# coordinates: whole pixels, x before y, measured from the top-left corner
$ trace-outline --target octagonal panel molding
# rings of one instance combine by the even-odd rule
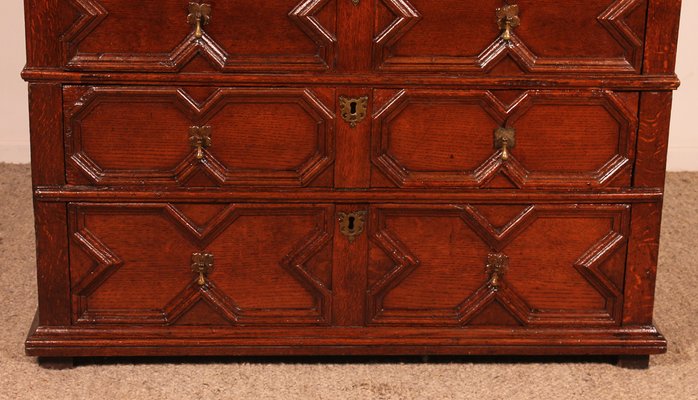
[[[191,179],[200,179],[202,173],[208,179],[206,185],[295,186],[308,186],[332,164],[334,159],[334,113],[309,89],[218,89],[202,103],[198,103],[184,89],[170,88],[144,88],[89,87],[75,102],[66,104],[66,148],[69,181],[76,182],[86,178],[92,183],[102,185],[141,185],[145,184],[188,185]],[[226,108],[236,106],[245,107],[244,112],[256,111],[271,114],[279,112],[294,112],[291,116],[280,116],[279,121],[307,119],[303,126],[290,127],[274,126],[276,130],[285,130],[285,137],[293,137],[294,143],[285,143],[279,138],[239,138],[229,125],[232,117],[236,120],[249,119],[257,115],[232,115]],[[231,162],[236,157],[253,157],[249,154],[231,154],[231,146],[240,146],[240,140],[256,141],[258,150],[267,149],[270,153],[265,155],[268,166],[234,168],[226,165],[224,158]],[[206,125],[226,112],[222,121],[212,127],[213,146],[202,150],[203,157],[199,160],[196,149],[189,146],[188,127]],[[110,119],[107,126],[92,124],[90,135],[100,135],[100,129],[133,129],[127,133],[133,142],[124,145],[124,137],[102,135],[99,144],[90,149],[85,144],[86,120],[95,117]],[[131,121],[123,112],[139,112],[151,106],[159,120],[139,120],[143,127],[156,133],[158,137],[145,142],[137,128],[120,128],[117,120]],[[273,141],[274,146],[286,146],[289,160],[282,163],[271,156],[272,148],[266,144],[259,145],[259,140]],[[100,157],[111,157],[110,162],[118,164],[119,168],[109,168],[100,164]],[[66,89],[71,96],[83,89],[75,87]],[[222,131],[236,140],[224,140]],[[164,159],[170,159],[171,165],[165,165]],[[125,152],[120,158],[113,153]],[[161,115],[164,110],[171,120]],[[147,156],[157,153],[158,157]]]
[[[552,188],[556,187],[597,188],[622,184],[627,179],[634,155],[634,147],[637,124],[637,117],[617,94],[607,90],[587,91],[527,91],[507,106],[489,91],[451,91],[401,90],[374,114],[371,158],[373,165],[397,187],[413,188],[436,187],[486,187],[498,176],[504,176],[515,188]],[[537,126],[530,127],[517,138],[518,146],[510,150],[508,159],[502,158],[502,151],[494,146],[493,129],[501,126],[515,129],[522,124],[521,120],[538,107],[588,107],[598,120],[593,125],[585,119],[571,121],[578,131],[600,129],[617,132],[606,138],[607,144],[587,143],[603,153],[608,152],[610,157],[596,165],[577,169],[570,159],[555,159],[556,155],[543,145],[532,150],[526,141],[533,135],[562,143],[569,141],[569,152],[574,153],[584,138],[569,136],[556,128],[552,119],[535,119]],[[429,131],[434,125],[419,122],[433,114],[436,106],[446,114],[441,118],[453,118],[464,113],[459,107],[470,107],[471,114],[480,109],[482,115],[467,131],[455,132],[455,122],[450,124],[448,138],[443,132]],[[449,160],[442,159],[438,169],[427,164],[436,156],[429,151],[452,155]],[[543,156],[553,161],[542,170],[527,166]],[[431,143],[405,150],[409,143],[417,143],[419,138],[428,136],[442,147]],[[393,131],[397,125],[400,129],[399,141]],[[424,112],[418,107],[428,107],[431,112]],[[583,157],[583,149],[579,147],[579,157]]]
[[[429,14],[421,11],[408,0],[376,0],[376,5],[385,7],[395,17],[388,25],[381,28],[375,35],[373,45],[374,69],[389,71],[423,71],[438,72],[451,71],[477,73],[489,73],[505,59],[511,59],[522,71],[536,73],[641,73],[643,39],[640,33],[634,31],[624,19],[634,12],[643,12],[637,8],[646,3],[641,0],[613,0],[604,11],[588,24],[598,23],[603,29],[608,37],[624,52],[622,57],[595,56],[571,54],[565,57],[538,55],[527,43],[526,39],[515,29],[511,31],[510,39],[506,40],[494,32],[490,32],[496,23],[495,10],[501,4],[492,1],[492,18],[483,18],[474,22],[478,25],[475,30],[481,35],[492,35],[492,42],[486,47],[473,51],[472,55],[452,55],[430,54],[416,52],[400,54],[393,49]],[[560,7],[556,21],[564,25],[569,19],[577,18],[567,3],[559,3],[555,6],[549,4],[544,7]],[[584,38],[584,32],[579,32],[578,41],[582,47],[584,40],[598,40],[598,37]],[[522,24],[526,24],[526,9],[522,5],[521,12]],[[425,36],[419,38],[421,42],[432,40],[424,31],[420,33]],[[536,4],[526,4],[527,8],[542,7]],[[457,40],[459,35],[447,35],[453,40]],[[528,32],[535,31],[535,27],[531,27]],[[450,7],[440,3],[439,7]],[[455,43],[449,47],[458,48]],[[418,38],[410,38],[413,43]]]

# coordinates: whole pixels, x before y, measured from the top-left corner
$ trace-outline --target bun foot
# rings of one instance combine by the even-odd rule
[[[60,370],[71,369],[75,366],[73,358],[69,357],[39,357],[38,362],[41,367],[47,369],[56,370]]]
[[[616,365],[619,367],[629,369],[649,369],[650,355],[625,355],[618,357]]]

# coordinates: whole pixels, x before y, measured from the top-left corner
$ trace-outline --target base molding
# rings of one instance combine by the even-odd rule
[[[44,357],[139,356],[278,356],[301,355],[511,355],[585,355],[638,356],[666,353],[667,341],[653,326],[630,327],[578,328],[516,328],[512,329],[482,328],[351,327],[298,327],[276,328],[238,327],[122,327],[115,326],[87,327],[51,327],[34,325],[25,343],[26,355]]]

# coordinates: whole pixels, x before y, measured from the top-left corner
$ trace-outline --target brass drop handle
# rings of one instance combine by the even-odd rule
[[[489,280],[488,284],[494,288],[498,288],[501,284],[502,279],[508,268],[509,264],[509,257],[502,253],[492,253],[487,256],[486,272],[489,276]]]
[[[211,146],[212,144],[211,134],[211,130],[212,130],[210,126],[191,126],[189,129],[189,140],[191,145],[196,151],[196,157],[198,160],[202,160],[204,156],[203,150]]]
[[[509,4],[497,9],[496,12],[498,23],[499,28],[503,31],[500,37],[505,41],[510,41],[512,37],[512,29],[517,27],[520,25],[519,10],[519,6],[516,4]]]
[[[501,150],[501,157],[502,161],[508,161],[510,157],[510,149],[514,148],[516,144],[515,129],[511,128],[499,128],[495,130],[494,137],[494,144],[495,148]]]
[[[194,35],[196,39],[200,39],[203,35],[203,31],[202,26],[207,25],[210,21],[212,8],[210,4],[190,2],[189,5],[189,13],[187,17],[187,20],[190,25],[195,25]]]
[[[502,142],[502,154],[501,159],[504,161],[508,161],[509,157],[508,146],[508,142],[505,138]]]
[[[213,268],[213,264],[214,258],[213,254],[202,252],[196,252],[198,253],[193,253],[191,258],[192,262],[191,266],[192,272],[198,274],[197,284],[200,286],[204,286],[206,283],[206,276],[212,272]]]

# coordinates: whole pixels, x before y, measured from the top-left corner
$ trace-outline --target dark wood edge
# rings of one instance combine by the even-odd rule
[[[633,206],[631,214],[630,234],[628,240],[628,248],[633,250],[628,252],[626,263],[626,275],[624,289],[623,325],[651,324],[653,314],[658,260],[662,205],[662,201],[654,203],[640,204]]]
[[[233,344],[226,346],[193,346],[189,345],[138,347],[109,347],[102,344],[91,347],[67,347],[65,343],[57,341],[50,347],[27,346],[27,355],[43,357],[84,357],[107,356],[269,356],[282,356],[291,355],[295,356],[342,355],[378,355],[382,356],[401,355],[519,355],[533,356],[554,355],[607,355],[611,356],[621,354],[664,354],[667,348],[660,346],[627,347],[623,345],[617,346],[587,346],[575,345],[557,346],[542,342],[534,346],[520,346],[500,344],[489,346],[453,346],[445,345],[425,346],[375,345],[365,346],[244,346]],[[197,343],[192,339],[191,344]]]
[[[39,310],[37,309],[35,313],[26,338],[25,337],[25,342],[29,342],[30,338],[36,333],[39,326]]]
[[[34,66],[46,68],[62,64],[62,49],[56,39],[62,34],[63,27],[56,15],[56,11],[61,0],[24,0],[24,11],[26,54],[27,64]]]
[[[138,329],[132,329],[130,336],[107,329],[86,329],[93,332],[91,336],[73,335],[73,329],[39,329],[31,334],[25,343],[27,355],[53,357],[185,355],[189,356],[224,355],[403,355],[426,354],[459,355],[642,355],[666,353],[667,343],[664,337],[651,326],[634,330],[617,328],[595,334],[589,331],[564,329],[533,330],[527,329],[512,331],[509,337],[498,337],[491,335],[492,329],[451,329],[451,336],[434,335],[434,329],[425,329],[418,339],[393,334],[380,337],[381,331],[374,328],[362,328],[324,329],[302,335],[293,329],[279,330],[252,330],[248,338],[235,337],[229,328],[229,335],[211,334],[202,336],[203,332],[190,332],[188,337],[174,336],[163,332],[162,337],[150,338]],[[339,330],[343,335],[332,335]]]
[[[321,86],[400,87],[422,85],[467,88],[498,88],[537,89],[560,88],[572,89],[579,88],[603,88],[619,90],[646,91],[651,90],[676,90],[681,83],[675,74],[649,75],[597,75],[586,77],[577,75],[571,76],[548,75],[510,76],[495,77],[487,76],[440,75],[350,74],[222,74],[215,75],[204,74],[102,73],[72,72],[55,69],[43,69],[27,68],[21,73],[24,79],[31,82],[62,82],[66,84],[118,84],[141,85],[202,85],[206,86],[221,85],[251,86],[268,85],[299,86]]]
[[[395,355],[433,354],[452,355],[642,355],[666,353],[667,341],[654,326],[642,326],[595,329],[561,328],[528,329],[524,328],[505,330],[494,328],[412,328],[338,327],[334,328],[320,327],[255,328],[233,329],[229,327],[195,327],[39,326],[38,311],[24,346],[28,356],[53,357],[108,356],[145,356],[170,355],[201,356],[216,355]]]
[[[63,138],[63,89],[60,83],[33,83],[28,85],[29,102],[30,106],[29,114],[32,169],[32,180],[34,185],[61,185],[66,183]]]
[[[363,190],[348,191],[336,190],[313,190],[275,191],[271,190],[245,191],[222,191],[208,190],[170,191],[151,190],[147,191],[113,190],[80,187],[69,188],[36,187],[34,193],[37,201],[48,202],[85,201],[94,202],[134,202],[145,201],[160,202],[164,201],[223,202],[243,201],[248,202],[336,202],[351,203],[374,202],[397,202],[401,203],[422,202],[442,203],[457,202],[504,203],[513,204],[531,202],[560,203],[580,202],[585,203],[639,203],[656,202],[662,199],[662,191],[654,189],[639,189],[611,192],[569,192],[490,190],[456,192],[435,190],[427,191]]]
[[[35,224],[38,300],[39,308],[38,312],[40,324],[51,325],[62,325],[70,323],[71,319],[69,261],[69,252],[67,214],[66,205],[61,203],[35,202],[34,206]]]
[[[642,92],[640,98],[640,118],[637,138],[635,162],[633,177],[633,187],[664,187],[666,173],[667,155],[670,126],[670,120],[672,108],[672,92],[662,91],[664,92]]]
[[[672,72],[675,70],[679,29],[679,22],[681,11],[681,4],[682,0],[653,0],[648,3],[646,25],[643,66],[643,73],[648,74],[658,74]]]
[[[650,359],[650,355],[624,355],[617,358],[617,366],[622,368],[643,370],[649,368]]]

